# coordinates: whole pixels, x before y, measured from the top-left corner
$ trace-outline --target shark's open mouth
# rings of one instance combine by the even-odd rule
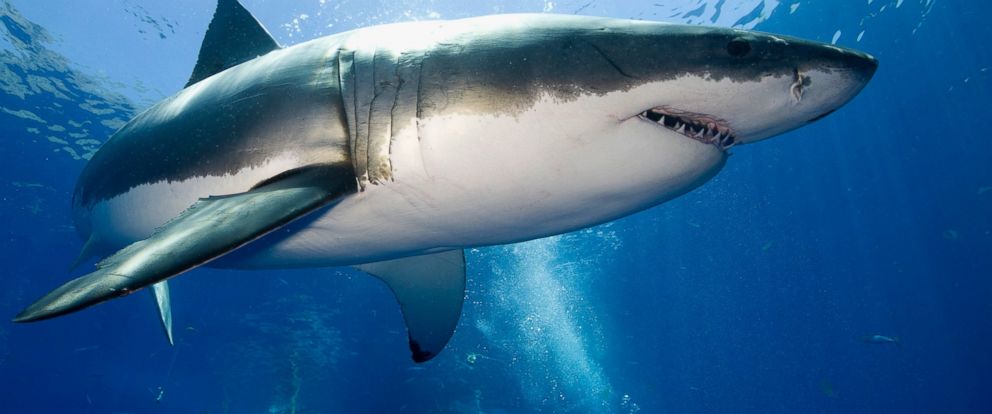
[[[723,151],[735,145],[737,141],[732,129],[724,121],[708,115],[681,111],[666,107],[655,107],[644,112],[639,115],[642,119],[648,120],[692,139],[708,144],[713,144]]]

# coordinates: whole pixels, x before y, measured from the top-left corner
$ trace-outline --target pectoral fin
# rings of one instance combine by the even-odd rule
[[[357,186],[351,165],[315,165],[287,172],[263,182],[248,192],[233,195],[201,199],[183,213],[159,229],[149,238],[130,245],[97,264],[98,270],[63,285],[35,302],[15,317],[14,322],[26,322],[46,319],[69,313],[121,296],[162,281],[215,259],[276,229],[318,208],[331,204],[342,196],[355,192]]]
[[[441,351],[452,336],[460,316],[465,294],[465,263],[464,254],[461,249],[428,255],[403,258],[394,260],[360,265],[356,267],[381,279],[390,287],[401,307],[408,330],[410,348],[414,362],[424,362],[431,359]]]
[[[174,345],[172,329],[172,316],[170,294],[168,283],[166,280],[152,285],[151,291],[156,303],[160,320],[168,341],[170,345]]]

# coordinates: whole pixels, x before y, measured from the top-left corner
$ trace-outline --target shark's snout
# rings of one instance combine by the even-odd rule
[[[879,61],[872,55],[853,49],[834,47],[841,56],[838,60],[849,69],[858,73],[866,82],[872,78],[879,66]]]
[[[859,51],[816,42],[771,36],[773,44],[765,46],[766,53],[778,55],[780,61],[790,63],[788,70],[753,83],[747,94],[753,98],[749,104],[740,108],[733,117],[739,133],[737,142],[745,144],[759,141],[825,118],[853,99],[869,82],[877,71],[879,63],[875,57]]]
[[[799,110],[807,114],[804,124],[815,122],[828,116],[855,97],[869,82],[877,71],[879,63],[875,57],[856,50],[818,44],[813,46],[819,49],[819,53],[824,54],[820,65],[813,65],[807,68],[797,68],[789,91]],[[807,97],[811,100],[806,105],[802,104]]]
[[[835,80],[841,82],[835,90],[839,94],[838,99],[842,99],[844,103],[851,99],[867,85],[877,71],[879,64],[878,60],[873,56],[857,50],[839,47],[831,45],[814,44],[822,58],[817,60],[818,64],[805,68],[807,71],[828,73],[836,75]],[[797,75],[803,77],[801,73],[797,71]]]

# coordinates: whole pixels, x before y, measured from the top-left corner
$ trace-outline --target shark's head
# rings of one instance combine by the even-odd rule
[[[856,51],[790,37],[732,29],[643,23],[607,29],[608,35],[593,34],[576,36],[609,65],[598,70],[600,77],[612,77],[616,83],[606,83],[608,91],[622,93],[627,103],[617,107],[616,116],[628,119],[637,118],[654,122],[661,127],[687,137],[724,148],[734,145],[756,142],[822,119],[853,98],[871,79],[877,67],[877,61],[869,55]]]
[[[455,103],[459,98],[493,112],[527,108],[536,95],[551,95],[560,101],[571,101],[587,95],[606,99],[587,99],[594,111],[621,121],[637,118],[653,121],[672,131],[721,146],[755,142],[819,120],[849,101],[867,84],[877,69],[877,59],[858,51],[790,37],[734,29],[588,17],[544,15],[511,15],[483,20],[461,20],[456,28],[466,33],[450,43],[440,42],[429,58],[428,80],[438,80],[444,102],[427,101],[429,105]]]

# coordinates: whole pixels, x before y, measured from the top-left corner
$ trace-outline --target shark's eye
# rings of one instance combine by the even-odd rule
[[[730,41],[727,45],[727,50],[728,54],[734,57],[738,57],[738,58],[747,56],[752,50],[750,43],[746,40],[742,38],[735,38]]]

